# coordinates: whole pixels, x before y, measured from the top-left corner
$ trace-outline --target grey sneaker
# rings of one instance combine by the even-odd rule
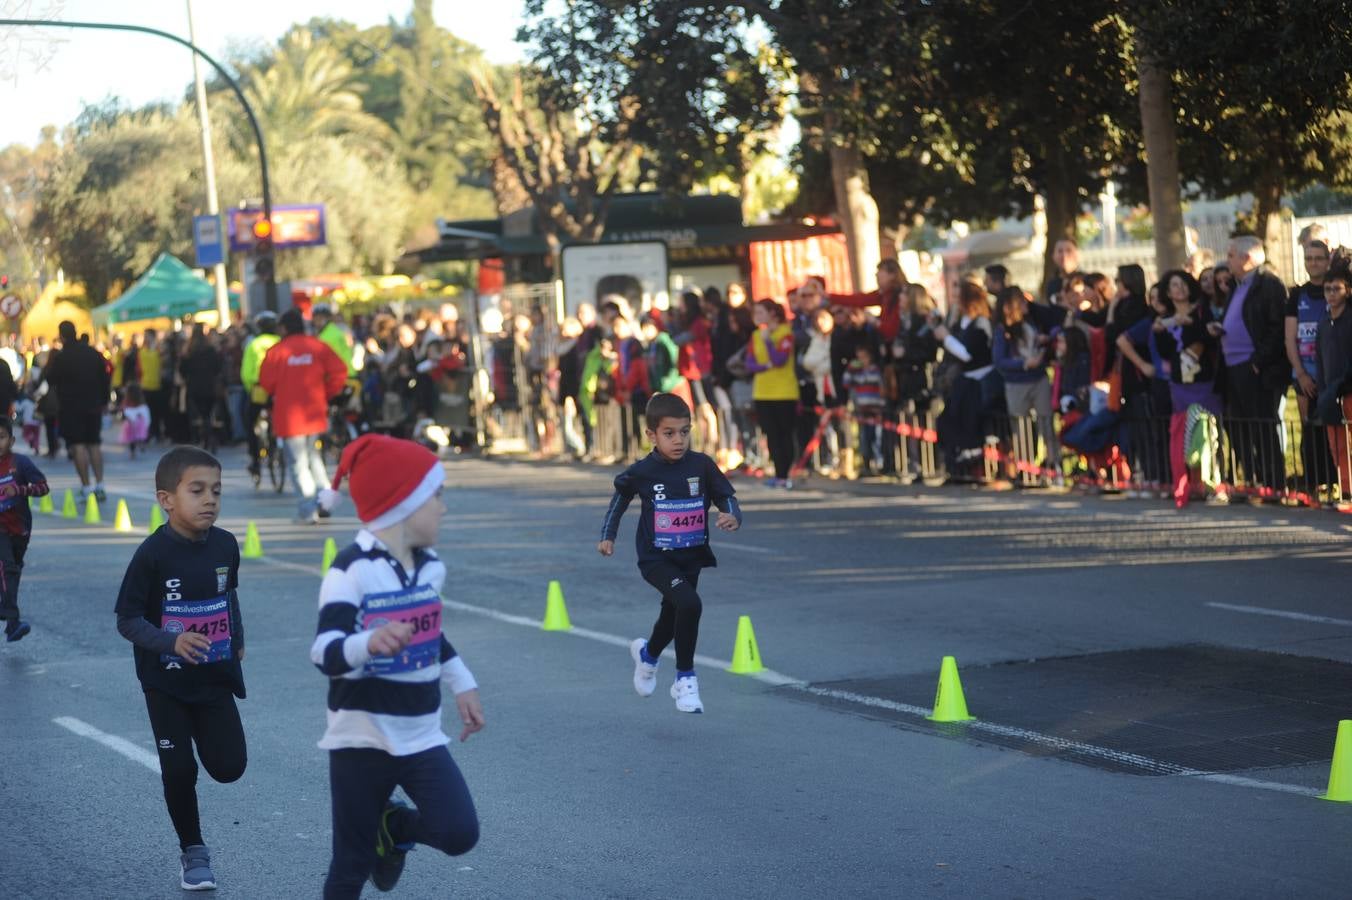
[[[181,886],[183,890],[195,891],[214,890],[216,886],[215,878],[210,866],[210,853],[208,847],[201,845],[191,845],[184,850],[181,856]]]

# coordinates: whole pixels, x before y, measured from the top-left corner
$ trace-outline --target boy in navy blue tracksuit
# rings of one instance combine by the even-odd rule
[[[642,511],[636,534],[638,564],[642,576],[662,594],[661,609],[648,639],[636,638],[629,647],[635,664],[634,688],[643,697],[654,693],[659,656],[674,637],[677,675],[670,692],[679,711],[690,713],[704,712],[693,665],[702,605],[697,589],[700,570],[718,564],[708,545],[708,510],[717,507],[716,527],[735,532],[743,520],[730,483],[708,455],[690,450],[691,412],[683,400],[672,393],[657,393],[645,409],[646,433],[655,450],[615,478],[615,490],[605,518],[598,550],[604,556],[612,556],[620,518],[636,494],[641,500]]]
[[[221,509],[221,470],[219,460],[200,448],[181,446],[164,453],[155,471],[156,497],[168,520],[139,546],[127,567],[115,605],[118,632],[133,645],[133,656],[158,751],[165,801],[180,844],[180,886],[187,891],[205,891],[217,888],[209,850],[204,840],[197,796],[198,762],[219,784],[239,781],[247,766],[247,745],[236,701],[246,696],[241,663],[245,654],[245,638],[237,590],[240,553],[235,536],[215,525]]]
[[[18,602],[19,583],[32,526],[32,517],[27,498],[45,496],[49,491],[46,479],[28,457],[13,453],[13,423],[6,417],[0,417],[0,619],[5,620],[5,635],[8,642],[18,641],[31,631],[30,624],[21,620]]]

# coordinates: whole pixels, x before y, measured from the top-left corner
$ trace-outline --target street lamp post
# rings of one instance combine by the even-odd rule
[[[207,213],[219,221],[219,211],[211,130],[205,86],[197,54],[192,56],[195,95],[204,162],[204,171],[207,206]],[[219,328],[224,329],[230,320],[227,278],[223,259],[214,265],[215,291]],[[187,15],[190,41],[196,43],[192,0],[187,0]]]
[[[145,26],[125,24],[50,20],[0,19],[0,26],[84,29],[141,33],[168,39],[186,47],[214,68],[236,95],[250,124],[258,150],[261,175],[264,217],[271,221],[272,200],[265,145],[258,122],[240,86],[224,67],[192,42],[169,32]],[[265,303],[267,310],[278,311],[278,303],[275,276],[270,273],[264,280]]]

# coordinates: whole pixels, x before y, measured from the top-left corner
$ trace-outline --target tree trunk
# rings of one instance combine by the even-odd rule
[[[1282,185],[1280,177],[1274,173],[1274,177],[1267,179],[1256,187],[1254,205],[1257,234],[1264,242],[1266,252],[1270,257],[1281,252],[1281,207]]]
[[[869,190],[867,175],[862,154],[854,143],[842,144],[832,141],[829,152],[834,190],[838,213],[847,243],[851,273],[856,291],[868,291],[876,288],[876,266],[880,259],[879,234],[879,215],[877,205]]]
[[[560,278],[562,273],[561,264],[561,251],[563,243],[557,227],[550,222],[542,221],[541,226],[548,250],[548,263],[553,278]]]
[[[520,180],[500,152],[494,156],[491,163],[492,188],[496,208],[500,218],[531,206],[531,199]]]
[[[1138,39],[1137,47],[1140,115],[1146,152],[1149,204],[1153,220],[1157,272],[1183,268],[1186,262],[1187,253],[1182,212],[1176,124],[1171,97],[1170,72],[1150,59],[1148,49],[1141,46]]]
[[[754,195],[756,182],[754,173],[750,167],[743,164],[739,180],[739,197],[741,208],[742,220],[744,224],[755,224]]]
[[[904,244],[911,230],[910,225],[898,224],[894,226],[884,226],[879,229],[880,253],[880,259],[898,259]]]
[[[838,219],[845,236],[854,291],[862,292],[876,289],[876,266],[880,259],[880,228],[878,207],[870,191],[863,155],[852,135],[842,133],[831,103],[838,102],[839,84],[831,70],[818,71],[805,67],[799,77],[802,104],[820,114],[821,128],[811,130],[816,139],[826,141]],[[839,289],[833,285],[828,285],[828,289]]]
[[[1067,238],[1075,240],[1075,222],[1080,207],[1074,186],[1056,179],[1044,186],[1045,210],[1047,227],[1042,290],[1042,298],[1047,296],[1048,283],[1058,272],[1053,257],[1057,241]]]

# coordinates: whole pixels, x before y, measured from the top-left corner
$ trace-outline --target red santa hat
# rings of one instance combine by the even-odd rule
[[[342,481],[346,479],[360,520],[372,531],[390,527],[409,517],[442,487],[444,476],[439,457],[419,444],[378,434],[365,434],[344,448],[331,488],[320,492],[319,501],[325,509],[332,510],[337,502]]]

